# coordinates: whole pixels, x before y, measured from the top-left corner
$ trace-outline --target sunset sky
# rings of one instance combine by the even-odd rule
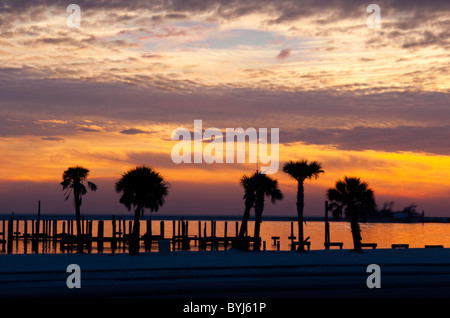
[[[305,215],[322,215],[326,189],[345,176],[359,176],[373,188],[378,206],[392,199],[397,210],[414,202],[426,216],[450,216],[450,1],[379,1],[235,0],[149,1],[140,0],[88,1],[0,1],[0,213],[36,212],[38,199],[42,201],[43,213],[74,214],[73,204],[65,201],[60,183],[63,170],[79,164],[91,170],[90,180],[98,185],[98,192],[85,195],[82,208],[84,214],[127,213],[114,190],[114,184],[126,170],[144,164],[160,172],[171,185],[166,203],[158,214],[242,215],[244,205],[239,180],[241,175],[255,172],[256,164],[174,164],[170,152],[176,141],[171,140],[172,131],[181,126],[193,131],[194,120],[202,120],[204,128],[280,128],[280,170],[275,175],[286,198],[274,207],[267,201],[265,213],[269,215],[295,215],[296,184],[281,171],[282,164],[289,160],[307,159],[321,161],[325,173],[317,180],[307,182]],[[381,7],[381,28],[368,28],[366,7],[375,2]],[[65,10],[71,2],[81,7],[81,28],[68,28],[66,21],[70,14]]]

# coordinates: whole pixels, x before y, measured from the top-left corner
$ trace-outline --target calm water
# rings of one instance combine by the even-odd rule
[[[364,243],[378,243],[377,248],[391,248],[391,244],[409,244],[410,248],[422,248],[426,245],[443,245],[450,248],[450,223],[444,223],[360,223]],[[280,250],[290,250],[290,244],[291,222],[285,221],[264,221],[261,225],[261,237],[266,243],[266,250],[277,250],[273,243],[272,236],[280,236]],[[330,236],[332,242],[343,242],[343,249],[349,249],[353,248],[350,226],[349,222],[330,222]],[[318,221],[309,221],[304,226],[304,232],[305,238],[310,236],[311,250],[324,249],[324,222]],[[31,253],[31,244],[29,240],[26,251],[22,240],[14,241],[13,253]],[[40,243],[39,252],[50,253],[60,253],[60,248],[50,243]],[[191,237],[199,234],[199,221],[189,220],[188,233]],[[164,229],[165,237],[170,238],[173,234],[173,221],[166,219]],[[236,221],[227,221],[227,235],[231,237],[236,235]],[[224,236],[225,221],[216,221],[216,236],[220,237]],[[200,221],[202,237],[206,226],[206,235],[211,236],[211,221]],[[112,236],[112,226],[110,220],[104,220],[104,236]],[[160,221],[152,221],[152,235],[160,235]],[[120,222],[122,231],[125,224],[125,232],[129,234],[129,220]],[[96,237],[98,221],[93,220],[92,233]],[[141,221],[141,235],[147,231],[146,221]],[[248,233],[253,236],[254,222],[250,220]],[[111,252],[109,243],[104,243],[104,253]],[[58,221],[58,233],[62,233],[63,221]],[[20,221],[19,232],[24,233],[24,222]],[[297,223],[294,221],[294,235],[297,236]],[[28,233],[31,233],[31,221],[28,221]],[[125,251],[121,245],[115,252]],[[198,250],[192,241],[191,250]],[[178,234],[178,222],[175,222],[175,230]],[[93,247],[93,253],[97,253],[94,242]],[[156,251],[157,247],[155,243],[152,250]],[[0,248],[0,253],[4,253]],[[16,231],[16,225],[13,230]]]

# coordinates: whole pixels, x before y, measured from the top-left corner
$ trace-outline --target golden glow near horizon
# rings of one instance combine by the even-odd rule
[[[0,28],[0,63],[5,72],[4,91],[13,90],[23,82],[35,82],[37,88],[26,102],[5,95],[0,114],[15,130],[0,133],[0,181],[26,180],[41,181],[59,180],[63,170],[74,165],[87,166],[94,178],[115,178],[134,165],[147,164],[162,172],[170,180],[209,183],[235,183],[243,173],[249,173],[255,169],[252,164],[174,164],[169,156],[176,141],[170,140],[172,130],[184,126],[192,131],[193,120],[208,116],[220,130],[229,127],[280,128],[280,134],[298,129],[340,129],[345,131],[356,128],[448,127],[446,114],[425,120],[426,115],[384,117],[385,110],[367,107],[366,113],[350,112],[359,105],[345,104],[350,110],[340,113],[331,97],[341,93],[358,99],[370,94],[394,93],[448,94],[450,87],[450,56],[447,42],[440,43],[439,34],[445,31],[446,12],[419,26],[410,21],[411,28],[401,27],[415,14],[382,9],[382,29],[368,29],[364,7],[361,15],[348,13],[339,20],[329,22],[330,12],[317,10],[310,15],[278,19],[267,9],[234,16],[196,8],[189,12],[172,11],[168,8],[81,8],[81,27],[71,29],[66,26],[67,13],[63,7],[31,5],[23,10],[4,14],[6,22]],[[345,175],[356,176],[368,181],[377,193],[414,197],[449,197],[450,179],[450,157],[447,152],[434,153],[424,149],[382,148],[342,147],[332,140],[306,144],[297,139],[286,141],[280,138],[280,170],[275,176],[285,185],[293,183],[281,171],[283,162],[305,158],[322,162],[326,173],[313,183],[326,189]],[[225,95],[231,90],[230,105],[245,108],[247,102],[239,100],[238,91],[270,92],[276,94],[306,92],[329,93],[329,99],[303,109],[303,99],[268,115],[268,119],[258,116],[246,126],[234,122],[241,117],[236,109],[228,109],[228,104],[206,105],[196,99],[198,91],[209,97]],[[155,105],[150,97],[136,107],[134,99],[128,104],[108,106],[108,85],[117,85],[118,90],[147,93],[154,90],[166,94],[185,94],[185,98]],[[77,104],[77,96],[70,95],[70,87],[75,83],[92,87],[87,99]],[[47,101],[45,87],[68,83],[58,100]],[[405,110],[397,113],[408,115],[409,101],[399,105]],[[25,106],[36,101],[34,113]],[[92,110],[93,115],[86,115],[77,108]],[[207,110],[214,107],[221,109],[212,115]],[[156,112],[161,109],[167,110],[166,117]],[[284,114],[282,109],[289,109],[292,113]],[[253,105],[255,115],[260,109]],[[332,108],[335,115],[327,115]],[[274,101],[273,108],[281,107]]]
[[[59,181],[62,171],[70,166],[81,165],[90,168],[92,178],[118,178],[125,171],[137,165],[146,164],[162,172],[169,181],[181,181],[197,183],[229,183],[236,184],[243,173],[251,174],[256,168],[255,164],[221,163],[181,164],[177,165],[171,162],[170,152],[176,141],[171,141],[163,134],[136,135],[130,136],[113,133],[103,133],[95,138],[87,134],[59,141],[44,141],[36,136],[9,138],[8,144],[14,144],[14,147],[3,147],[7,143],[2,143],[2,152],[1,165],[4,169],[1,175],[1,180]],[[313,183],[320,187],[327,188],[333,186],[334,182],[344,176],[357,176],[369,182],[377,194],[387,195],[392,194],[414,198],[447,196],[450,180],[450,157],[408,152],[397,153],[378,151],[348,151],[338,150],[331,146],[318,146],[299,143],[288,145],[280,145],[280,169],[274,176],[283,184],[289,184],[293,182],[282,173],[283,162],[304,158],[321,161],[326,173]]]

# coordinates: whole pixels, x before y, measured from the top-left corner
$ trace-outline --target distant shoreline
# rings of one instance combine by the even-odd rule
[[[208,221],[212,220],[221,221],[241,221],[243,217],[237,215],[233,216],[221,215],[177,215],[147,214],[140,220],[147,220],[151,218],[153,220],[165,220],[169,221],[182,219],[192,221],[198,220],[203,221]],[[450,217],[426,217],[422,218],[414,218],[406,220],[400,219],[398,220],[390,218],[368,218],[364,221],[360,220],[360,223],[450,223]],[[113,216],[117,219],[128,220],[133,220],[133,213],[128,214],[88,214],[81,216],[86,220],[111,220]],[[62,220],[74,220],[76,215],[64,214],[41,214],[41,220],[53,219]],[[297,216],[263,216],[263,221],[276,221],[297,222]],[[27,220],[37,220],[37,214],[26,214],[14,213],[14,219]],[[317,216],[305,216],[304,218],[305,222],[324,222],[326,218]],[[9,220],[13,214],[9,213],[0,214],[0,220]],[[346,218],[334,219],[329,216],[328,221],[333,222],[348,222]],[[250,221],[254,221],[254,217],[250,216]]]

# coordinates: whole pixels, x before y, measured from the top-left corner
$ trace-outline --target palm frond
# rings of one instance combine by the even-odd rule
[[[115,187],[116,192],[121,194],[119,202],[125,205],[125,207],[130,211],[132,206],[135,209],[141,209],[141,213],[143,213],[142,209],[147,208],[152,212],[157,212],[161,206],[165,203],[165,199],[168,194],[168,190],[170,186],[159,173],[148,167],[144,166],[140,166],[129,170],[123,174],[121,179],[116,182]]]

